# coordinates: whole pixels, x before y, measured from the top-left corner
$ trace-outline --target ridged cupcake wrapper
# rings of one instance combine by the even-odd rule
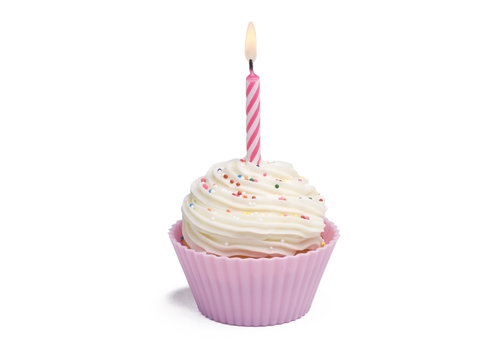
[[[175,223],[170,230],[170,237],[200,312],[207,317],[221,323],[243,326],[265,326],[281,324],[298,319],[308,312],[325,268],[339,236],[338,228],[330,220],[325,219],[326,226],[323,235],[325,246],[314,250],[292,256],[254,259],[228,258],[192,250],[181,244],[182,229],[181,231],[182,220]]]

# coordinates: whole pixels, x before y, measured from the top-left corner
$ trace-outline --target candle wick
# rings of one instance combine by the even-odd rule
[[[253,60],[251,59],[249,59],[249,70],[252,71],[253,71]]]

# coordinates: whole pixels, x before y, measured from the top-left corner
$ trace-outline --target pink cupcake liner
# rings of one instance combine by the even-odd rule
[[[339,236],[339,231],[333,223],[325,219],[326,226],[323,235],[325,246],[312,251],[291,256],[268,258],[228,258],[192,250],[181,244],[182,228],[181,219],[171,227],[169,234],[197,305],[202,314],[212,320],[227,324],[243,326],[265,326],[281,324],[298,319],[309,311],[316,291],[325,268]]]

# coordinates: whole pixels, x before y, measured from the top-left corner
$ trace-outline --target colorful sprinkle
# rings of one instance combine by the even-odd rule
[[[206,210],[211,211],[213,211],[209,208]]]
[[[301,218],[306,220],[310,220],[311,219],[307,216],[302,215]]]
[[[183,235],[182,237],[181,235],[180,240],[183,241],[184,239]]]
[[[205,178],[201,178],[201,182],[205,183],[206,181],[206,179]]]
[[[236,183],[236,186],[240,186],[240,183]]]
[[[256,196],[252,196],[252,199],[256,199]]]
[[[239,191],[237,193],[238,196],[242,195],[242,193],[243,192]]]
[[[209,188],[209,193],[214,193],[215,191],[216,190],[210,189]]]
[[[263,172],[263,176],[266,177],[267,175],[266,171],[264,174]]]
[[[325,242],[323,241],[320,246],[323,247],[325,246]]]
[[[191,203],[189,205],[190,208],[194,207],[194,205],[195,204]]]
[[[228,175],[224,174],[223,177],[225,179],[229,178],[228,177]]]
[[[243,176],[239,174],[239,175],[236,176],[239,178],[241,178]]]
[[[228,209],[225,211],[228,213],[232,212]]]
[[[233,178],[232,180],[231,178],[230,183],[233,184],[234,182]]]
[[[249,178],[249,181],[253,182],[255,180],[253,178]]]
[[[207,189],[205,190],[209,189],[209,186],[205,183],[203,183],[202,185],[204,189]]]
[[[277,184],[275,184],[275,188],[278,189],[279,187],[279,185]]]
[[[240,159],[241,162],[245,162],[245,160],[244,159]]]
[[[247,199],[248,197],[245,195],[243,195],[243,198]]]
[[[323,202],[323,199],[319,199],[320,202]]]
[[[284,197],[282,196],[277,199],[285,201],[288,200]]]
[[[223,169],[219,168],[218,167],[217,172],[222,172],[222,170]]]

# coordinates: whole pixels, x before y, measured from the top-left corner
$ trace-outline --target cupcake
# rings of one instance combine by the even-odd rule
[[[309,309],[323,272],[339,235],[335,226],[324,217],[326,208],[324,199],[306,179],[300,176],[288,162],[262,162],[258,165],[242,159],[235,159],[212,166],[204,177],[198,178],[192,183],[190,193],[185,198],[182,205],[182,220],[174,225],[170,232],[171,239],[200,312],[208,318],[227,324],[247,326],[260,326],[280,324],[294,320],[304,315]]]
[[[182,220],[173,225],[170,232],[172,242],[200,312],[208,318],[227,324],[247,326],[262,326],[279,324],[298,319],[309,310],[322,275],[339,235],[336,227],[325,218],[326,209],[324,199],[308,181],[299,175],[290,164],[283,162],[262,162],[260,146],[260,77],[254,73],[253,64],[256,58],[256,34],[252,22],[247,30],[245,51],[250,73],[246,80],[246,157],[216,164],[206,174],[192,183],[189,195],[185,197],[182,206]]]

